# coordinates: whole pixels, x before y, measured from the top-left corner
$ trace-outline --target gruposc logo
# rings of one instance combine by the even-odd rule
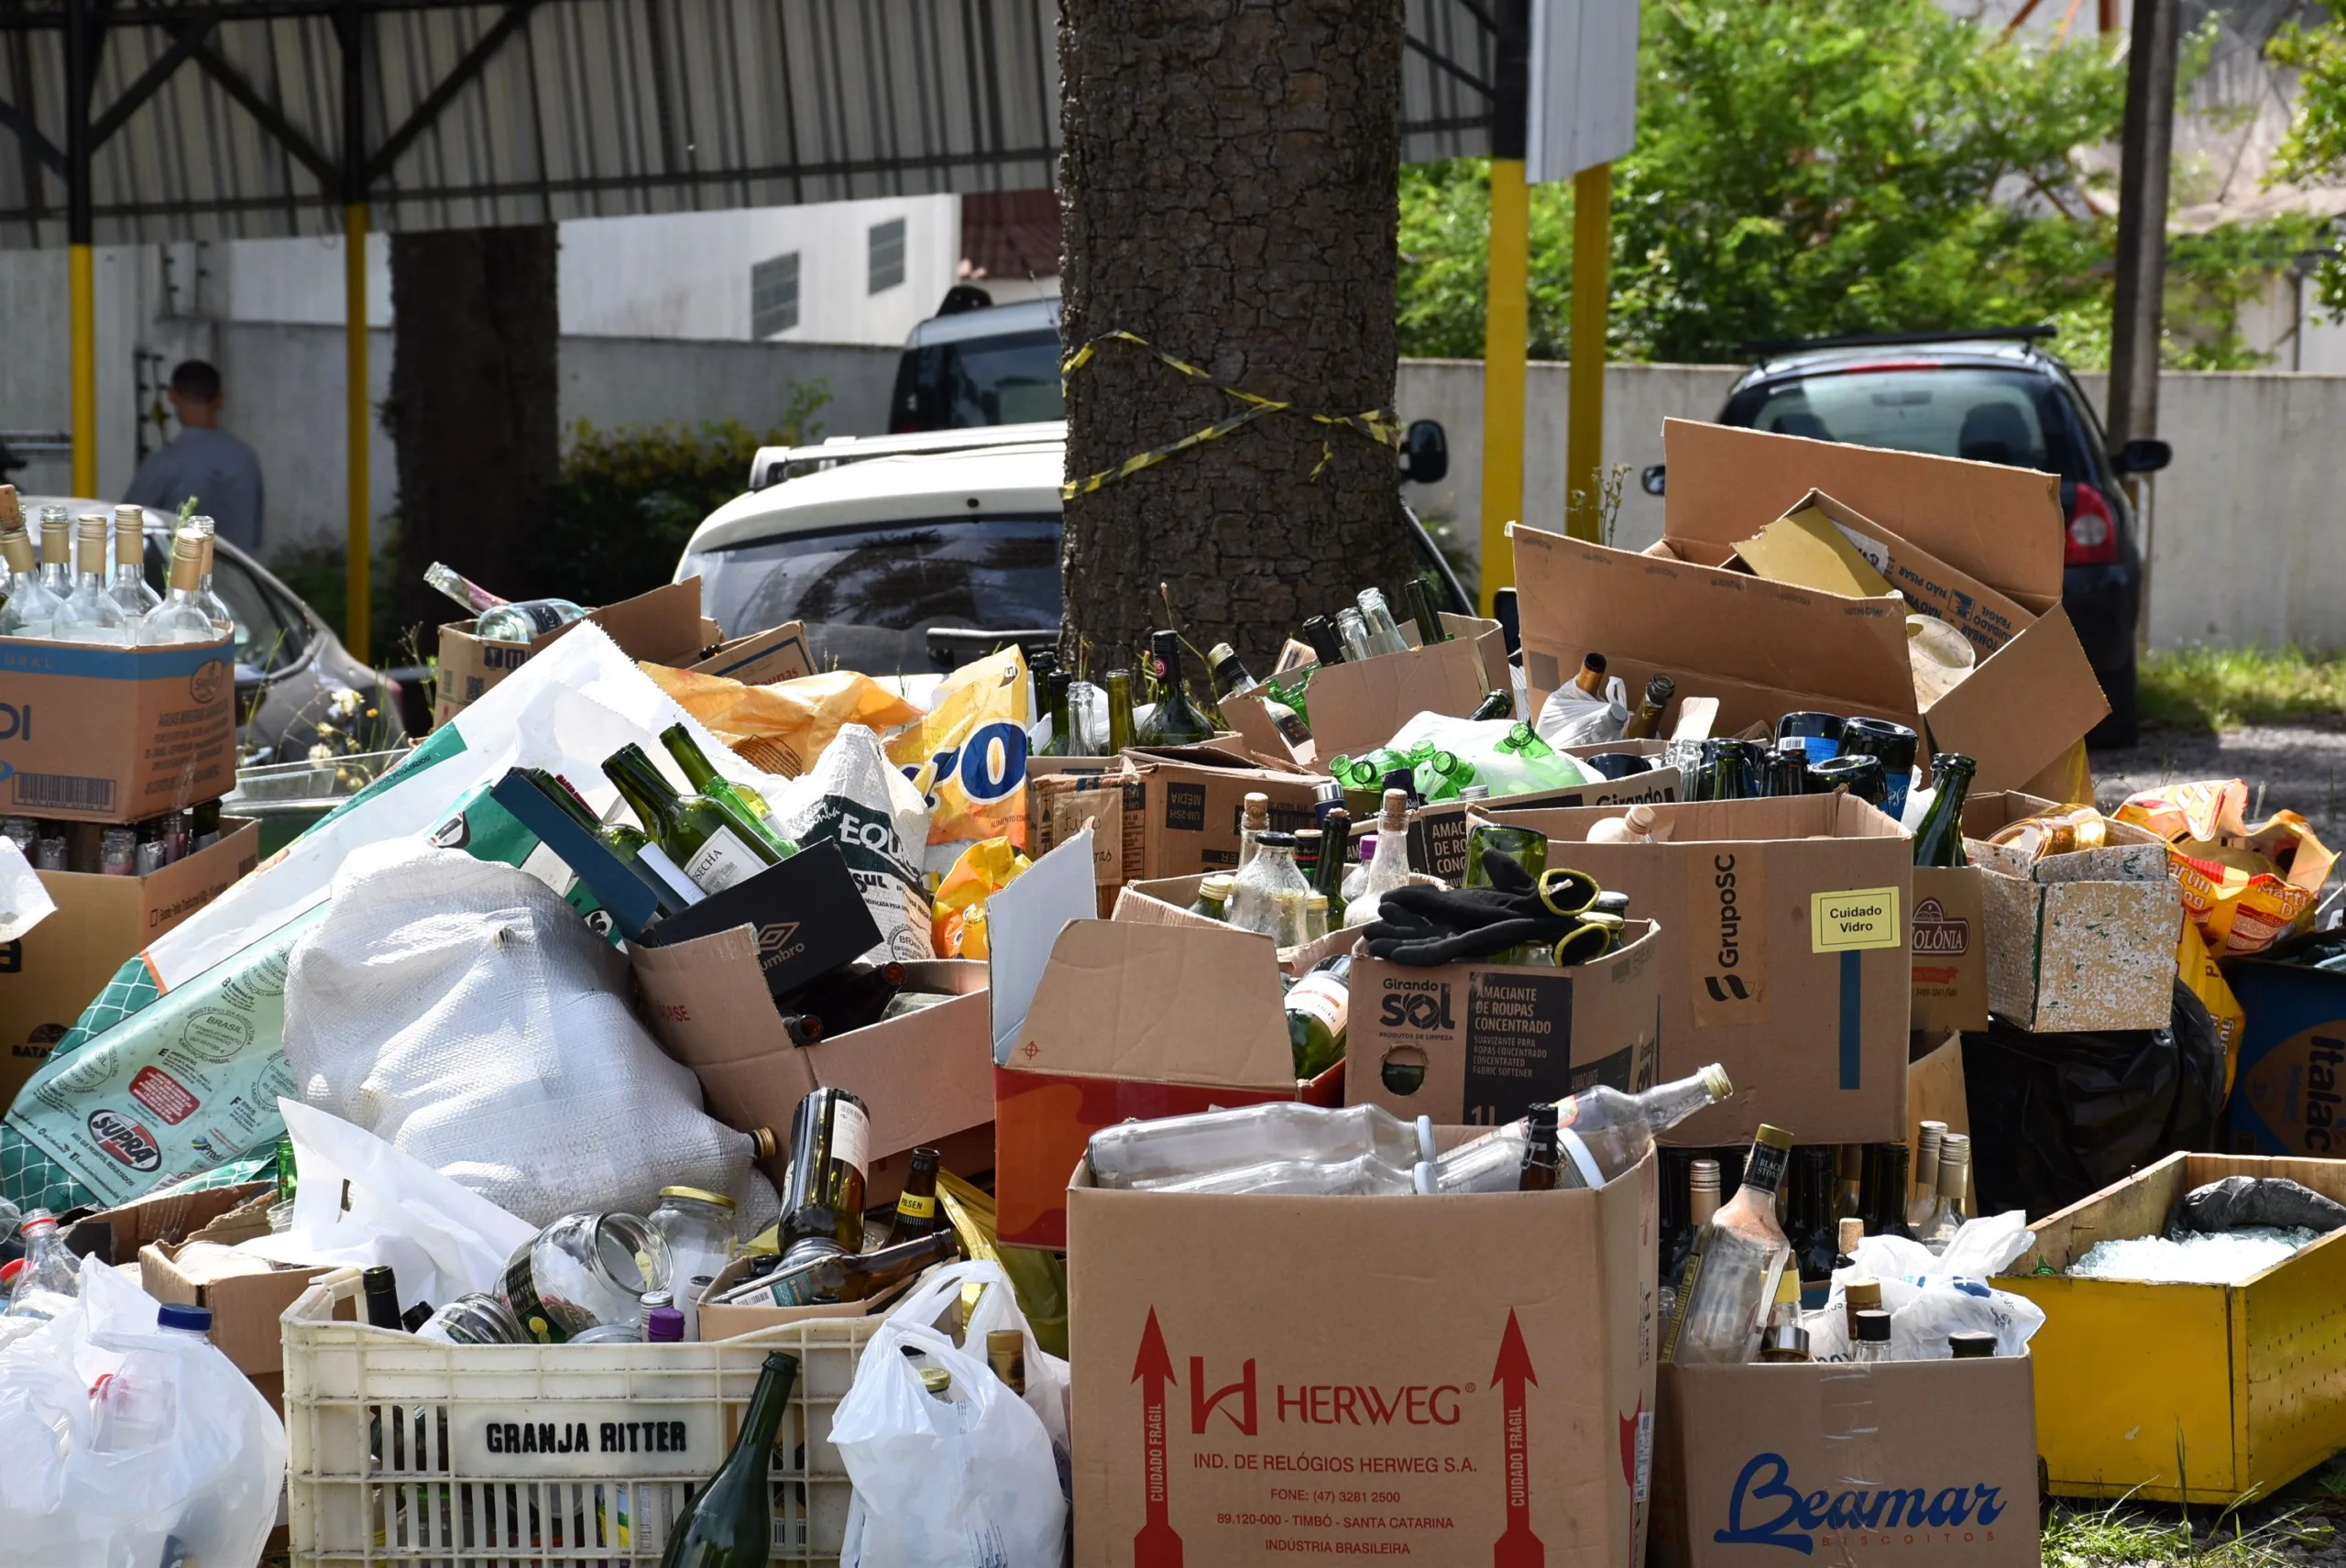
[[[1814,1554],[1817,1531],[1902,1534],[1937,1545],[1950,1533],[1957,1542],[1994,1540],[1993,1526],[2008,1508],[2000,1488],[1981,1483],[1844,1490],[1835,1494],[1822,1488],[1805,1491],[1792,1480],[1790,1465],[1781,1454],[1767,1451],[1751,1456],[1738,1475],[1727,1504],[1727,1527],[1713,1533],[1720,1544],[1777,1547],[1803,1555]]]

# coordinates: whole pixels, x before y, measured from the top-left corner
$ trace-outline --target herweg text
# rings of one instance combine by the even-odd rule
[[[1275,1416],[1280,1423],[1330,1425],[1456,1425],[1461,1420],[1460,1400],[1464,1389],[1459,1385],[1298,1385],[1275,1384]],[[1251,1437],[1258,1431],[1258,1396],[1255,1363],[1251,1357],[1243,1364],[1240,1380],[1208,1392],[1203,1357],[1189,1358],[1193,1434],[1205,1433],[1208,1417],[1217,1410],[1241,1432]]]

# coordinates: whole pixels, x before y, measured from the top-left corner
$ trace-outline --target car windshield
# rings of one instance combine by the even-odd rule
[[[1848,370],[1809,375],[1746,389],[1732,400],[1722,422],[1789,435],[2038,469],[2074,478],[2084,477],[2071,427],[2049,377],[2012,370],[1966,366]]]
[[[930,657],[926,632],[936,627],[1009,631],[1058,626],[1060,615],[1059,521],[1057,516],[994,516],[915,521],[795,534],[686,555],[680,575],[701,576],[703,611],[733,636],[751,634],[796,619],[806,623],[813,653],[821,665],[857,669],[874,675],[933,671],[948,665]]]
[[[889,431],[891,434],[1058,420],[1066,416],[1059,374],[1059,336],[1055,329],[1045,328],[994,336],[972,337],[906,349],[899,364]]]

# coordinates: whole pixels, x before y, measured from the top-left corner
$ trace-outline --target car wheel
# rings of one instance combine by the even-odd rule
[[[2136,707],[2136,664],[2132,661],[2120,671],[2096,673],[2112,711],[2087,735],[2086,743],[2089,749],[2101,750],[2131,747],[2137,743],[2138,730]]]

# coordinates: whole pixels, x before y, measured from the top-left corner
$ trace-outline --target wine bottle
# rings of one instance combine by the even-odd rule
[[[773,1553],[773,1497],[769,1475],[771,1456],[795,1384],[799,1363],[794,1356],[776,1351],[766,1357],[734,1446],[716,1475],[693,1498],[675,1525],[660,1561],[661,1568],[763,1568]]]
[[[703,893],[717,894],[782,859],[762,835],[742,828],[735,813],[702,795],[679,795],[640,746],[630,742],[607,759],[602,766],[657,846]]]

